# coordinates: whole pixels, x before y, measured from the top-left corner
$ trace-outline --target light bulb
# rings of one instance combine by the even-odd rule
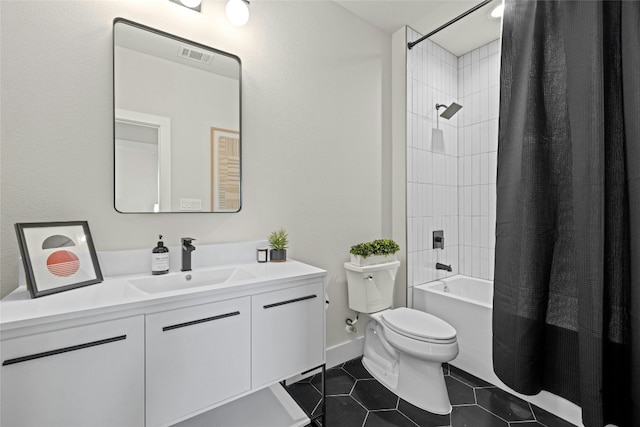
[[[185,6],[190,8],[194,8],[198,7],[201,3],[201,0],[180,0],[181,3]]]
[[[237,26],[245,25],[248,21],[249,17],[249,10],[247,4],[244,0],[229,0],[226,6],[226,14],[230,22]]]
[[[501,5],[498,5],[491,10],[489,14],[490,17],[495,19],[499,18],[503,16],[504,8],[504,4],[499,4]]]

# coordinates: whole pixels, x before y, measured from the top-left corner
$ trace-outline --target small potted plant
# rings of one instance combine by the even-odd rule
[[[350,251],[351,257],[351,263],[360,266],[372,265],[377,264],[395,261],[396,257],[395,253],[400,249],[398,245],[394,240],[388,239],[378,239],[373,241],[360,243],[351,247]]]
[[[268,239],[271,247],[270,254],[270,261],[275,262],[282,262],[286,261],[286,250],[288,243],[288,235],[285,229],[282,228],[278,230],[271,233]]]

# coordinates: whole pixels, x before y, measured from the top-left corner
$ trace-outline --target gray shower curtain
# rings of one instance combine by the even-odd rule
[[[640,427],[640,1],[559,1],[507,0],[503,27],[497,193],[497,210],[493,340],[494,370],[501,380],[520,393],[535,394],[544,389],[566,398],[582,407],[583,421],[586,427],[603,427],[607,422],[626,427]]]

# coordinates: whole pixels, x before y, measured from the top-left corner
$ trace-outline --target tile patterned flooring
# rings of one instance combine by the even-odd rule
[[[451,415],[438,415],[427,412],[412,405],[401,399],[372,377],[363,366],[360,358],[356,358],[326,371],[326,427],[439,427],[443,426],[458,427],[569,427],[573,425],[474,376],[447,364],[443,365],[448,392],[453,408]],[[288,386],[289,392],[308,415],[314,415],[320,412],[321,390],[321,375],[315,375]]]

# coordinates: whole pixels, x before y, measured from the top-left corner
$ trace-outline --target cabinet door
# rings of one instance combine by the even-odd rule
[[[306,285],[252,296],[252,386],[256,387],[296,374],[324,362],[324,324],[325,320],[324,301],[324,288],[322,282]]]
[[[144,426],[144,316],[133,317],[5,340],[1,344],[1,425],[14,427],[21,426],[60,426],[67,427],[108,426]]]
[[[147,396],[146,420],[148,426],[166,425],[196,413],[223,400],[250,389],[250,298],[246,297],[158,313],[146,316],[146,386]]]

